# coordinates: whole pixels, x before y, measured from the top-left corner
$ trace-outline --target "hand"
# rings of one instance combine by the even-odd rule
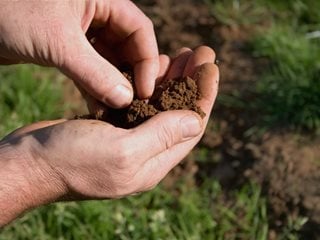
[[[161,56],[161,68],[159,81],[183,75],[190,75],[198,79],[198,86],[203,97],[199,102],[199,106],[206,112],[206,117],[202,120],[195,112],[183,110],[163,112],[157,115],[135,128],[129,130],[118,128],[104,122],[93,120],[62,120],[36,123],[18,130],[7,136],[0,144],[9,153],[10,173],[4,164],[0,170],[0,184],[8,179],[19,179],[7,195],[12,194],[20,205],[11,211],[11,215],[0,215],[0,225],[16,217],[19,213],[37,206],[58,200],[77,199],[98,199],[117,198],[151,189],[175,166],[187,155],[199,140],[204,131],[217,93],[219,76],[218,69],[213,63],[214,59],[214,53],[209,47],[201,47],[193,51],[186,49],[182,49],[177,57],[171,61],[167,56]],[[1,191],[0,193],[0,213],[7,205],[1,202]],[[12,206],[11,197],[8,201],[8,206]]]
[[[0,0],[0,64],[8,64],[24,62],[56,67],[75,81],[80,88],[96,100],[113,107],[122,107],[127,105],[131,102],[133,94],[131,85],[115,67],[125,62],[130,63],[134,68],[137,90],[140,98],[147,98],[152,94],[156,77],[159,70],[158,50],[152,23],[131,1],[125,0],[55,1],[36,0],[30,1],[17,0],[9,2]],[[90,41],[85,36],[86,31]]]

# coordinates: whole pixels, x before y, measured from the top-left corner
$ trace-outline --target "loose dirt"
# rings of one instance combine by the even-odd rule
[[[126,128],[126,129],[135,127],[159,113],[164,111],[173,110],[192,110],[198,113],[202,118],[206,115],[201,108],[197,105],[197,101],[201,99],[201,95],[199,91],[195,80],[186,76],[165,81],[156,87],[154,92],[150,99],[146,100],[142,100],[138,99],[136,94],[134,94],[134,100],[129,106],[123,109],[108,109],[101,113],[101,112],[80,117],[80,118],[95,119],[108,122],[117,127]],[[134,85],[134,80],[131,74],[126,72],[122,74]]]

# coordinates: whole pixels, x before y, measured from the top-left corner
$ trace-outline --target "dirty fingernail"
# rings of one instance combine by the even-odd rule
[[[107,103],[112,105],[112,107],[120,108],[129,105],[132,100],[133,96],[132,95],[132,90],[127,87],[123,85],[117,85],[110,91],[105,100]]]
[[[195,116],[193,115],[189,115],[187,116],[182,118],[181,121],[182,133],[184,138],[187,138],[194,137],[200,134],[200,133],[202,129],[200,120]]]

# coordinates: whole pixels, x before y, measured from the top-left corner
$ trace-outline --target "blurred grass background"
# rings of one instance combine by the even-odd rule
[[[213,178],[208,177],[198,185],[187,185],[182,177],[170,190],[161,185],[150,192],[120,200],[60,203],[42,207],[29,213],[0,231],[0,240],[17,239],[37,239],[41,240],[62,239],[210,239],[270,239],[269,231],[270,221],[266,198],[262,194],[261,186],[248,181],[239,188],[228,191],[227,196],[219,182]],[[237,108],[245,110],[249,107],[255,111],[261,120],[255,129],[268,129],[277,127],[311,133],[319,133],[320,123],[320,48],[318,30],[320,26],[320,2],[309,0],[271,1],[261,0],[257,1],[207,0],[212,16],[227,26],[246,25],[255,28],[267,18],[269,26],[261,31],[257,30],[247,49],[254,58],[266,58],[268,63],[259,76],[260,81],[249,90],[254,96],[254,101],[247,103],[241,91],[235,90],[233,94],[219,97],[219,104],[226,106],[237,103]],[[0,67],[0,133],[1,137],[18,127],[35,121],[62,117],[67,106],[63,104],[63,77],[54,70],[27,65]],[[303,215],[293,220],[289,219],[286,225],[279,229],[277,239],[299,239],[299,231],[307,220]],[[207,154],[203,148],[198,154]]]
[[[253,102],[247,103],[244,99],[243,94],[235,90],[233,95],[221,96],[222,104],[228,105],[237,103],[240,107],[246,108],[250,107],[255,110],[260,112],[262,124],[258,127],[273,127],[278,126],[295,130],[308,130],[319,133],[320,123],[320,44],[320,12],[314,9],[320,9],[320,2],[309,0],[271,1],[261,0],[255,1],[225,0],[219,1],[207,0],[213,15],[226,25],[235,26],[240,25],[249,26],[256,29],[248,47],[252,56],[258,58],[265,58],[268,62],[257,83],[251,90],[255,98]]]

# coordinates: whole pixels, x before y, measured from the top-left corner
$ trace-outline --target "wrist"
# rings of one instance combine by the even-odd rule
[[[27,137],[19,138],[0,142],[0,226],[8,223],[23,213],[38,206],[52,202],[63,194],[64,189],[53,172],[53,171],[46,162],[45,163],[34,148],[33,140]]]

